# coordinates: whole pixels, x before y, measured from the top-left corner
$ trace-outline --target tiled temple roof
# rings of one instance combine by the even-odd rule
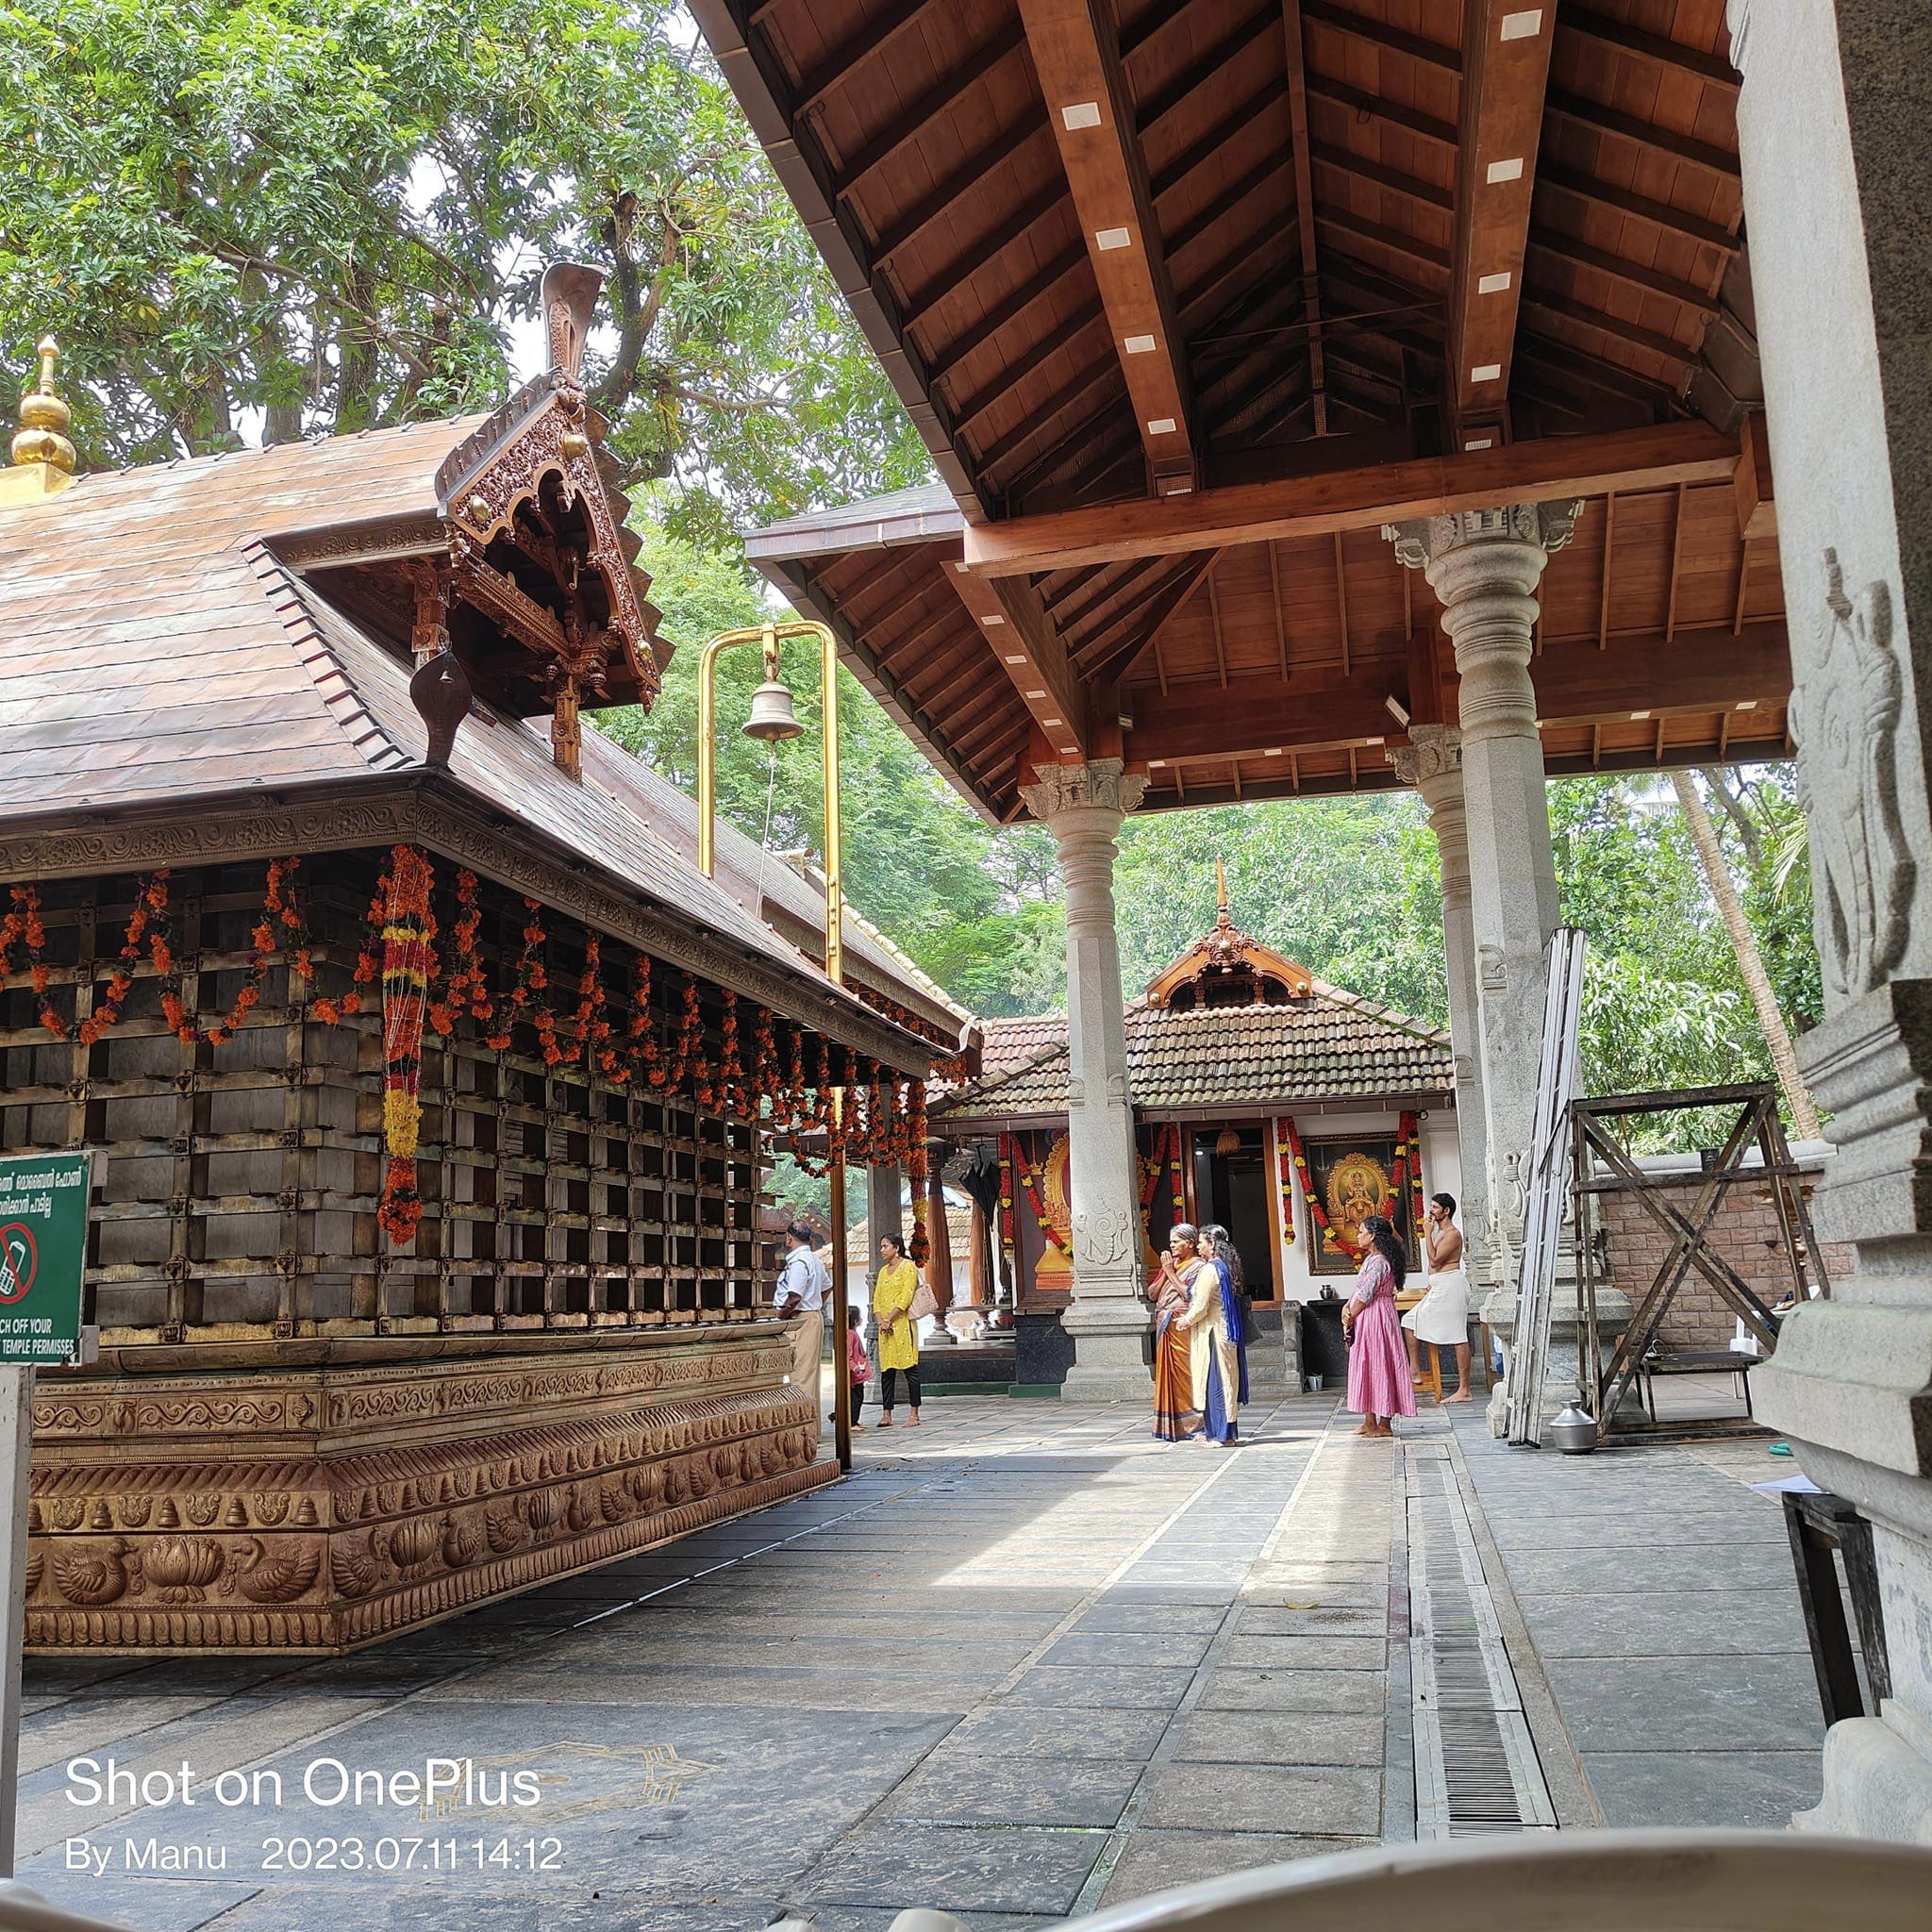
[[[426,731],[408,694],[410,667],[285,553],[373,529],[434,523],[438,465],[490,418],[462,418],[80,476],[59,494],[0,513],[8,557],[0,594],[0,831],[316,784],[354,790],[423,765]],[[512,717],[478,696],[440,782],[451,783],[573,852],[631,891],[673,908],[748,952],[823,983],[824,894],[720,819],[715,879],[697,874],[695,802],[586,722],[581,785],[555,769],[542,721]],[[843,932],[849,974],[957,1038],[962,1011],[848,907]],[[787,916],[783,936],[767,920],[775,910]]]
[[[1129,1093],[1136,1108],[1147,1115],[1226,1106],[1281,1105],[1453,1094],[1454,1064],[1448,1034],[1316,979],[1307,997],[1282,1004],[1159,1010],[1138,999],[1125,1008]],[[1066,1111],[1068,1080],[1067,1022],[1062,1015],[986,1021],[983,1077],[950,1092],[931,1109],[936,1126],[1057,1115]]]

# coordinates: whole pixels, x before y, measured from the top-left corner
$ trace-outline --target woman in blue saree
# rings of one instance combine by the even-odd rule
[[[1189,1330],[1194,1398],[1204,1416],[1204,1433],[1208,1440],[1224,1444],[1238,1441],[1238,1412],[1249,1396],[1239,1257],[1224,1226],[1208,1225],[1200,1230],[1199,1250],[1204,1265],[1194,1279],[1187,1314],[1180,1319]]]

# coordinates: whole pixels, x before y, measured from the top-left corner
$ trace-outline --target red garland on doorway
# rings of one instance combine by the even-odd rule
[[[1291,1118],[1282,1117],[1275,1122],[1275,1141],[1277,1159],[1277,1175],[1284,1250],[1291,1249],[1297,1237],[1293,1207],[1296,1191],[1296,1164],[1301,1158],[1300,1143]]]
[[[1412,1234],[1418,1239],[1424,1221],[1424,1208],[1421,1165],[1418,1115],[1413,1109],[1404,1111],[1399,1115],[1397,1147],[1391,1182],[1394,1197],[1407,1207],[1410,1215]]]
[[[430,946],[438,928],[429,904],[433,874],[429,860],[415,847],[398,843],[391,857],[389,899],[383,932],[381,978],[384,1064],[384,1129],[388,1162],[377,1216],[389,1239],[400,1245],[414,1238],[423,1212],[415,1167],[421,1120],[421,1050],[434,961]]]
[[[1278,1126],[1292,1162],[1296,1179],[1308,1211],[1311,1224],[1316,1231],[1317,1245],[1325,1242],[1330,1249],[1358,1263],[1369,1249],[1367,1242],[1352,1243],[1333,1233],[1326,1209],[1313,1188],[1304,1147],[1292,1117],[1285,1116],[1279,1120]]]
[[[913,1227],[908,1253],[916,1265],[924,1267],[930,1258],[931,1245],[926,1224],[927,1192],[930,1175],[925,1091],[924,1083],[915,1080],[908,1084],[906,1161],[912,1202]],[[950,1239],[942,1221],[941,1237]]]
[[[1063,1254],[1070,1252],[1069,1242],[1048,1221],[1043,1203],[1041,1170],[1030,1158],[1022,1157],[1022,1179],[1027,1200],[1044,1240],[1052,1248]]]
[[[1015,1137],[1009,1132],[1001,1132],[998,1141],[999,1188],[998,1232],[1003,1261],[1008,1281],[1017,1282],[1015,1271],[1016,1239],[1014,1201]]]

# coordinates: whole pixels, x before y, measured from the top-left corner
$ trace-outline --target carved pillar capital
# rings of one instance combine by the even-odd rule
[[[1580,499],[1541,503],[1521,503],[1485,509],[1462,511],[1384,525],[1382,534],[1392,542],[1399,561],[1407,567],[1424,570],[1431,576],[1446,558],[1473,545],[1504,542],[1526,543],[1541,549],[1546,557],[1568,544],[1584,504]]]
[[[1036,768],[1036,783],[1022,788],[1022,795],[1032,817],[1052,828],[1056,820],[1076,811],[1108,811],[1120,816],[1136,809],[1144,794],[1147,782],[1145,776],[1126,774],[1123,759],[1103,758],[1081,764],[1042,764]]]
[[[1437,781],[1452,774],[1459,791],[1462,758],[1460,731],[1457,727],[1443,724],[1416,723],[1409,727],[1410,744],[1391,749],[1386,755],[1403,785],[1420,790],[1427,804],[1429,791]]]

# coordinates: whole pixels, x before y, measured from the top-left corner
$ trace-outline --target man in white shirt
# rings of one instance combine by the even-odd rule
[[[824,1334],[824,1303],[829,1281],[828,1270],[814,1249],[812,1231],[799,1223],[786,1229],[787,1254],[775,1290],[774,1311],[790,1324],[793,1357],[791,1382],[807,1392],[817,1410]]]

